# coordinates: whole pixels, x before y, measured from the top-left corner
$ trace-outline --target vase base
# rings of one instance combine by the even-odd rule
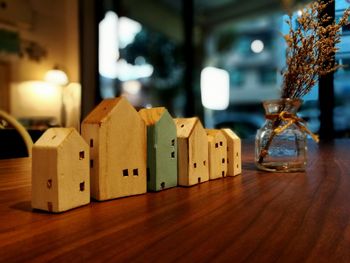
[[[256,165],[259,170],[273,172],[285,172],[283,173],[290,172],[305,172],[305,163],[301,163],[283,162],[266,162],[262,163],[256,163]]]

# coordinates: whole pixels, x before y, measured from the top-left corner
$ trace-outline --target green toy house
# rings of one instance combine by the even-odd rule
[[[157,107],[159,108],[143,109],[138,112],[144,121],[147,127],[147,191],[159,191],[168,188],[177,186],[177,150],[176,127],[170,114],[164,107]]]

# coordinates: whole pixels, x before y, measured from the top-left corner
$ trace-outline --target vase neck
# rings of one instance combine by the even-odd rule
[[[273,114],[278,114],[283,111],[285,111],[292,114],[296,114],[300,107],[302,103],[302,99],[279,99],[277,100],[272,100],[264,101],[263,104],[265,111],[266,115]]]

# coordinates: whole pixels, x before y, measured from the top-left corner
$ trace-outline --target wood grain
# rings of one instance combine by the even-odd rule
[[[256,170],[253,163],[253,142],[242,141],[242,152],[243,168],[241,176],[223,178],[186,188],[179,187],[159,192],[119,199],[107,202],[94,202],[89,205],[69,211],[63,214],[33,213],[30,207],[30,159],[6,160],[0,161],[0,262],[47,262],[88,262],[100,261],[121,262],[293,262],[350,262],[350,165],[349,158],[350,140],[339,140],[331,144],[319,145],[309,142],[309,162],[306,173],[265,173]]]

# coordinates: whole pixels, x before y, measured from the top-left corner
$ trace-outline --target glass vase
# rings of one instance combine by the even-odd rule
[[[299,99],[280,99],[278,100],[272,100],[263,102],[266,120],[264,124],[257,132],[255,142],[255,162],[258,169],[266,171],[277,172],[294,172],[305,171],[307,159],[307,150],[306,133],[302,130],[298,124],[297,112],[303,101]]]

